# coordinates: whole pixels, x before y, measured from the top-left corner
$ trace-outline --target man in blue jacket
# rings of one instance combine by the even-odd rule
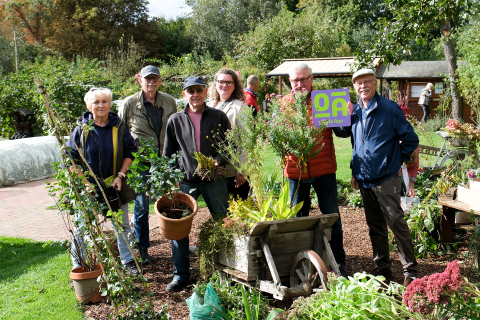
[[[391,278],[391,263],[389,255],[388,234],[387,224],[394,234],[397,243],[400,260],[403,266],[404,278],[404,285],[408,285],[417,275],[417,264],[408,226],[404,219],[404,214],[400,204],[401,180],[398,173],[403,162],[408,162],[412,153],[416,150],[419,140],[411,125],[406,119],[399,105],[392,101],[379,96],[375,91],[377,83],[374,69],[362,69],[353,74],[352,81],[359,98],[357,104],[353,106],[352,121],[353,151],[351,163],[352,175],[351,181],[354,188],[360,190],[364,203],[366,219],[372,244],[374,259],[377,267],[370,273]]]

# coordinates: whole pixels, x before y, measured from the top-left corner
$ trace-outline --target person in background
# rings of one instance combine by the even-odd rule
[[[125,182],[126,173],[134,158],[132,153],[137,151],[134,139],[126,128],[121,118],[110,111],[112,103],[112,92],[106,88],[93,88],[85,94],[84,100],[87,106],[88,111],[83,114],[72,134],[72,140],[67,141],[67,146],[72,148],[70,152],[76,163],[71,169],[82,175],[89,170],[80,156],[80,152],[84,156],[89,166],[100,181],[104,181],[105,187],[109,187],[107,181],[111,181],[111,187],[115,188],[119,195],[118,205],[123,212],[121,218],[122,223],[120,227],[123,231],[123,237],[120,233],[119,227],[113,222],[118,239],[118,244],[121,261],[125,269],[133,275],[138,275],[139,271],[135,263],[128,244],[124,239],[130,239],[131,233],[128,216],[128,202],[135,199],[135,193]],[[80,225],[75,227],[76,243],[83,247],[83,227],[84,219],[80,217]],[[90,175],[85,183],[88,189],[95,192],[97,196],[101,197],[100,186],[91,186],[97,182]],[[83,126],[92,120],[94,129],[85,134]],[[72,255],[74,269],[81,266],[76,257]],[[76,251],[75,241],[72,241],[72,252],[79,251],[85,253],[85,248]],[[116,149],[114,140],[113,130],[117,132]],[[114,149],[118,152],[114,158]],[[76,148],[72,141],[80,148]]]
[[[358,103],[353,106],[352,123],[351,131],[353,136],[353,150],[351,163],[352,173],[351,183],[354,188],[360,190],[364,202],[365,214],[371,240],[376,268],[368,273],[375,275],[382,275],[388,278],[392,277],[390,254],[388,240],[388,226],[392,230],[397,243],[400,260],[403,266],[404,286],[408,286],[416,277],[418,267],[408,225],[404,219],[404,213],[401,207],[401,180],[398,174],[402,164],[408,162],[419,145],[419,140],[411,125],[406,119],[400,107],[394,102],[379,96],[376,92],[376,75],[374,69],[361,69],[353,74],[352,82],[359,98]]]
[[[227,162],[217,151],[211,139],[215,133],[223,133],[231,128],[229,120],[224,112],[207,106],[204,101],[207,96],[207,89],[202,78],[198,77],[190,77],[185,80],[182,96],[186,99],[187,104],[184,110],[174,114],[168,121],[167,125],[163,155],[170,158],[176,151],[182,154],[178,166],[185,174],[180,186],[181,191],[196,199],[202,195],[211,214],[215,218],[223,218],[227,215],[228,195],[225,179],[221,179],[214,181],[203,181],[195,172],[198,164],[193,155],[193,151],[200,152],[206,156],[214,158],[216,166],[224,166]],[[179,292],[189,284],[190,271],[189,250],[189,237],[179,240],[172,241],[172,254],[174,265],[173,279],[167,286],[166,290],[172,292]]]
[[[430,114],[430,109],[432,98],[432,91],[434,87],[432,83],[428,83],[425,88],[421,90],[421,94],[419,99],[418,104],[422,107],[424,114],[421,120],[421,122],[426,122],[428,117]]]
[[[253,108],[254,110],[254,115],[256,115],[256,113],[260,111],[258,104],[258,97],[257,93],[259,89],[259,81],[258,77],[254,75],[250,75],[247,79],[247,88],[244,89],[245,100],[245,104]]]
[[[319,147],[323,146],[321,150],[314,158],[309,160],[307,164],[307,171],[301,172],[297,165],[297,158],[291,154],[287,156],[284,174],[287,177],[290,189],[290,200],[294,197],[297,188],[300,175],[301,179],[297,195],[294,200],[294,205],[304,201],[303,205],[297,216],[308,216],[311,204],[310,195],[310,190],[313,186],[317,196],[320,211],[324,214],[337,213],[339,217],[332,227],[332,234],[330,244],[333,254],[340,270],[341,276],[348,277],[348,272],[346,266],[346,256],[343,245],[343,233],[338,202],[336,176],[337,166],[332,131],[339,137],[346,137],[350,136],[350,127],[338,127],[334,128],[325,128],[322,133],[321,141]],[[309,113],[312,113],[311,93],[313,89],[313,79],[312,70],[306,63],[300,62],[292,66],[289,72],[290,82],[293,90],[299,92],[306,90],[308,93],[306,104],[309,108]],[[282,98],[285,101],[293,101],[294,97],[290,94]]]
[[[227,116],[232,126],[242,126],[241,119],[241,113],[246,104],[243,103],[244,97],[243,85],[240,79],[234,71],[230,69],[221,69],[215,74],[214,81],[210,84],[209,91],[209,96],[210,100],[208,106],[224,112]],[[248,197],[250,187],[248,182],[241,172],[238,172],[232,164],[228,163],[226,166],[226,181],[229,194],[235,198],[239,197],[245,201]]]
[[[126,126],[131,133],[135,140],[138,148],[142,146],[141,139],[147,140],[153,138],[154,144],[152,146],[158,148],[161,157],[164,144],[167,120],[177,111],[176,103],[173,97],[165,93],[158,91],[161,81],[161,76],[158,68],[150,65],[141,69],[139,80],[142,90],[134,95],[127,97],[119,111],[119,115],[124,121]],[[135,200],[134,217],[134,231],[141,258],[144,264],[148,264],[150,260],[148,253],[148,248],[150,247],[149,234],[149,200],[145,193],[138,193]],[[148,170],[141,172],[146,183]]]

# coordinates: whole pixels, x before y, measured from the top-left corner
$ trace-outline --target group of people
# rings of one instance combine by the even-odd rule
[[[260,80],[255,76],[248,77],[245,90],[238,74],[228,68],[219,70],[208,88],[202,78],[194,76],[185,80],[182,94],[187,103],[183,111],[177,112],[175,100],[168,94],[158,91],[161,81],[159,69],[154,66],[145,66],[140,73],[141,91],[127,98],[117,114],[110,112],[112,97],[110,89],[92,89],[84,96],[88,111],[83,116],[80,124],[93,120],[95,130],[86,135],[79,124],[71,136],[80,150],[71,143],[73,157],[78,160],[79,166],[73,170],[85,170],[85,164],[81,163],[79,152],[83,152],[85,158],[95,174],[103,179],[111,178],[113,187],[119,192],[120,205],[124,215],[122,228],[126,235],[131,234],[128,218],[128,202],[134,199],[134,233],[141,260],[144,265],[151,261],[147,251],[150,246],[148,221],[149,201],[145,193],[135,194],[125,182],[126,173],[133,160],[133,154],[141,145],[141,139],[154,138],[154,146],[158,148],[160,156],[169,157],[179,151],[182,155],[177,167],[184,172],[184,178],[179,187],[183,192],[188,193],[196,199],[202,195],[212,216],[222,218],[226,216],[229,194],[244,199],[248,197],[250,187],[245,177],[219,153],[208,137],[212,132],[225,132],[233,126],[242,126],[240,114],[243,108],[251,108],[253,113],[258,112],[257,93]],[[332,133],[341,138],[351,137],[353,150],[351,165],[353,187],[360,190],[364,200],[367,223],[369,227],[376,267],[371,273],[391,277],[391,264],[388,247],[388,225],[393,232],[397,241],[400,259],[404,267],[405,285],[416,277],[417,267],[409,230],[403,218],[403,211],[400,205],[400,183],[399,171],[402,163],[409,161],[418,146],[418,138],[397,104],[378,95],[376,90],[375,70],[363,69],[353,74],[352,81],[359,98],[357,105],[349,104],[352,126],[324,129],[321,138],[322,149],[314,158],[309,160],[307,170],[302,172],[298,169],[295,156],[288,156],[284,173],[290,185],[292,199],[301,174],[300,186],[293,204],[304,202],[303,207],[297,216],[308,216],[310,207],[310,189],[312,185],[317,195],[320,211],[324,213],[339,213],[337,196],[336,175],[337,166]],[[190,283],[189,242],[188,237],[172,241],[173,279],[167,286],[167,291],[178,292]],[[306,105],[311,109],[311,93],[313,89],[313,77],[311,68],[306,63],[296,63],[289,73],[291,86],[294,91],[308,91]],[[226,178],[214,181],[205,181],[195,174],[197,164],[192,152],[199,152],[215,160],[215,166],[226,166]],[[340,217],[332,227],[331,248],[342,276],[348,276],[343,240],[342,223]],[[119,249],[122,262],[126,270],[134,274],[139,273],[127,244],[119,235]],[[292,94],[283,98],[285,102],[293,100]],[[93,179],[86,182],[93,191]],[[148,170],[142,173],[146,182]],[[74,266],[79,266],[74,258]]]

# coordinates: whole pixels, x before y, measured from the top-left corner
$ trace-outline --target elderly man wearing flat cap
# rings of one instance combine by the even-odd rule
[[[352,119],[353,151],[351,163],[352,175],[351,181],[354,188],[360,190],[364,203],[366,219],[372,244],[374,259],[377,267],[369,273],[392,278],[391,263],[389,255],[388,234],[387,224],[392,231],[397,242],[399,255],[403,267],[404,285],[408,285],[417,275],[417,266],[409,228],[404,219],[404,213],[400,205],[401,180],[398,174],[403,162],[408,162],[412,154],[418,146],[419,140],[411,125],[406,119],[399,105],[392,101],[382,97],[375,91],[377,83],[375,71],[371,69],[361,69],[353,74],[352,81],[360,101],[353,106]]]
[[[141,147],[141,137],[145,140],[153,138],[153,146],[159,149],[160,157],[163,149],[167,122],[170,116],[177,111],[176,103],[173,97],[165,93],[158,91],[161,81],[161,76],[158,68],[150,65],[142,68],[139,80],[142,90],[134,95],[127,97],[119,111],[119,115],[122,119],[135,140],[138,149]],[[148,265],[149,261],[148,248],[150,247],[149,234],[149,201],[145,193],[140,193],[136,195],[134,211],[134,231],[136,240],[143,263]],[[142,172],[145,182],[147,179],[148,169]]]
[[[217,151],[216,142],[213,138],[214,134],[219,133],[220,140],[224,133],[231,128],[230,122],[225,112],[206,106],[205,101],[208,94],[203,79],[199,77],[189,77],[185,81],[182,94],[188,103],[183,111],[178,112],[171,116],[167,125],[163,155],[168,157],[177,152],[182,153],[178,166],[184,173],[184,178],[180,185],[181,191],[190,195],[196,199],[202,195],[211,214],[215,218],[224,218],[227,212],[228,202],[228,193],[225,179],[210,181],[202,180],[195,172],[198,162],[194,159],[193,152],[200,152],[205,156],[214,158],[216,166],[224,166],[228,163]],[[190,273],[189,252],[189,237],[172,242],[172,254],[174,265],[173,279],[167,286],[166,290],[172,292],[180,291],[189,284]]]

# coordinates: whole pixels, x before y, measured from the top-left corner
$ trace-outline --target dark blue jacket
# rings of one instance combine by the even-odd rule
[[[408,162],[412,153],[415,151],[419,143],[418,137],[410,123],[407,121],[399,105],[392,101],[382,97],[376,93],[377,105],[368,115],[366,120],[365,130],[361,122],[362,116],[361,105],[355,104],[352,119],[353,151],[351,163],[352,174],[364,188],[372,188],[380,184],[390,178],[398,174],[402,162]],[[401,145],[398,141],[402,141]]]
[[[87,162],[91,167],[93,172],[99,177],[105,179],[114,174],[116,175],[120,169],[120,167],[116,168],[117,172],[113,173],[113,150],[112,129],[117,123],[122,121],[120,117],[114,113],[109,113],[109,121],[104,127],[100,127],[94,124],[95,130],[89,132],[86,143],[86,150],[85,154]],[[126,128],[125,129],[123,139],[123,155],[122,160],[126,158],[134,159],[132,152],[137,152],[135,141]],[[80,147],[80,128],[78,125],[72,133],[72,139],[75,141],[76,145]],[[73,158],[78,160],[80,157],[78,151],[70,139],[67,143],[67,147],[72,147],[71,153]],[[81,124],[85,124],[93,119],[91,112],[85,112],[81,119]],[[95,183],[93,178],[89,177],[90,182]]]

